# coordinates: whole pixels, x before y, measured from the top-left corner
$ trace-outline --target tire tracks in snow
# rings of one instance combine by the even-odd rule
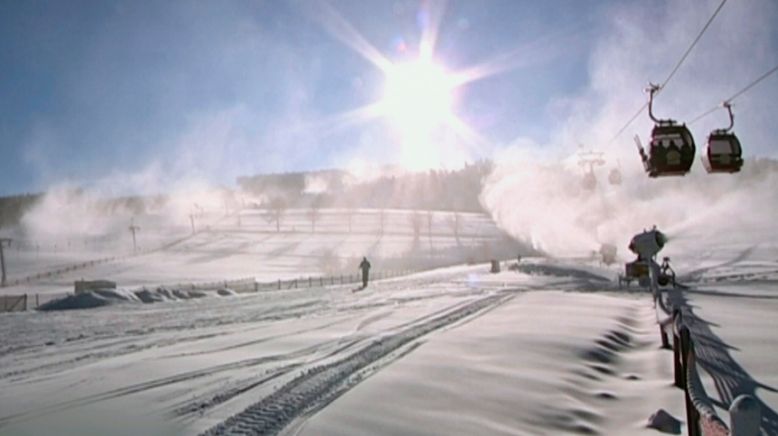
[[[366,337],[361,331],[366,325],[391,315],[391,312],[383,312],[369,316],[361,321],[351,334],[334,341],[330,341],[322,345],[315,345],[311,348],[319,349],[327,344],[334,342],[346,344],[324,356],[302,364],[295,364],[267,371],[259,377],[252,377],[236,382],[232,388],[218,390],[180,404],[172,408],[170,414],[176,417],[190,416],[196,413],[201,414],[268,382],[286,376],[305,365],[313,365],[318,364],[359,345],[367,344],[363,349],[371,344],[376,336],[390,336],[407,329],[410,326],[422,324],[427,320],[445,313],[454,312],[471,303],[473,300],[457,303],[391,327]],[[405,351],[393,353],[395,356],[390,359],[379,359],[383,362],[374,362],[373,366],[383,366],[415,349],[414,344],[409,347],[404,347]],[[370,372],[368,367],[360,372]],[[485,309],[480,313],[486,313]],[[360,379],[367,376],[359,376]],[[446,327],[454,326],[451,324]],[[343,322],[339,321],[333,324]]]
[[[295,378],[286,383],[273,393],[206,431],[202,436],[239,435],[270,435],[277,434],[296,420],[301,419],[325,406],[358,382],[352,379],[356,376],[361,380],[363,370],[405,348],[414,341],[433,332],[450,326],[464,319],[498,306],[511,299],[512,295],[503,293],[484,297],[392,334],[376,338],[368,345],[354,353],[329,363],[311,367]]]
[[[268,363],[298,359],[317,352],[331,345],[335,345],[335,349],[330,351],[322,358],[331,357],[347,350],[357,344],[359,340],[351,340],[345,341],[341,338],[307,347],[288,353],[270,356],[257,357],[186,372],[145,382],[139,383],[68,401],[58,403],[29,411],[21,412],[5,416],[0,416],[0,429],[9,424],[35,418],[44,415],[117,398],[216,374],[220,372],[262,365]],[[288,366],[290,367],[303,365],[304,362]]]

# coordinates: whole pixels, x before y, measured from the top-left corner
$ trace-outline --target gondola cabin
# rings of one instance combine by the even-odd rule
[[[725,130],[717,130],[709,134],[706,153],[703,157],[703,165],[708,173],[734,173],[739,172],[743,164],[741,145],[736,135]]]
[[[651,177],[674,176],[682,176],[689,172],[694,160],[696,150],[694,140],[689,130],[684,124],[680,125],[671,120],[662,120],[654,126],[651,135],[651,140],[647,154],[641,150],[641,155],[646,172]]]

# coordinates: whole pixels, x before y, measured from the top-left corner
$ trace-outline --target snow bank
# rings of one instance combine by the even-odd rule
[[[98,289],[91,291],[67,296],[63,298],[50,301],[39,306],[37,310],[44,311],[70,310],[77,309],[84,309],[100,307],[122,302],[128,302],[137,303],[143,301],[137,294],[131,291],[120,289]]]
[[[160,287],[154,290],[144,289],[133,291],[118,289],[100,289],[68,296],[48,302],[39,306],[38,311],[53,311],[95,308],[120,303],[140,303],[149,304],[170,301],[186,300],[203,298],[213,294],[200,290],[185,290],[175,289],[171,290],[164,287]],[[217,293],[221,296],[232,296],[237,295],[236,291],[221,289]]]
[[[54,311],[80,309],[86,309],[106,306],[112,304],[111,300],[100,295],[94,292],[86,292],[75,295],[71,295],[45,303],[38,307],[38,311]]]

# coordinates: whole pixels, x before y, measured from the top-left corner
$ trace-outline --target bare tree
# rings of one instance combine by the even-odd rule
[[[271,199],[269,205],[271,213],[271,218],[276,224],[276,228],[277,232],[280,232],[280,224],[285,213],[287,209],[287,203],[283,197],[278,196]]]
[[[420,236],[422,224],[422,217],[418,211],[414,211],[412,215],[408,218],[413,229],[414,243],[418,243]]]
[[[432,254],[433,248],[432,232],[433,216],[433,212],[430,208],[427,212],[427,217],[428,237],[430,250],[430,254]]]
[[[386,211],[384,207],[381,207],[379,211],[379,233],[382,237],[383,236],[385,228],[386,215]]]
[[[356,209],[353,201],[349,200],[345,205],[346,211],[345,210],[348,226],[348,232],[352,234],[352,228],[354,215],[356,214]]]
[[[311,222],[311,232],[315,234],[316,228],[316,223],[321,216],[321,209],[323,205],[323,197],[317,195],[312,202],[309,210],[307,214]]]
[[[449,220],[449,225],[451,226],[457,245],[460,246],[462,245],[460,240],[461,218],[460,214],[458,212],[454,212],[454,214]]]

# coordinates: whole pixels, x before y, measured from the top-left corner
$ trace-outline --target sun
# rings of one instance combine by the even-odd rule
[[[453,76],[440,65],[435,63],[427,56],[411,62],[391,65],[384,69],[385,79],[382,99],[378,102],[379,112],[400,136],[400,161],[404,167],[413,170],[421,170],[440,166],[446,159],[444,148],[441,143],[441,136],[457,120],[454,111],[454,93],[455,87]]]
[[[451,75],[447,73],[445,69],[430,60],[421,59],[410,63],[394,64],[385,69],[385,78],[384,93],[380,105],[382,114],[394,123],[401,133],[411,136],[415,136],[421,133],[428,132],[450,120],[453,115],[453,99],[454,83]]]

